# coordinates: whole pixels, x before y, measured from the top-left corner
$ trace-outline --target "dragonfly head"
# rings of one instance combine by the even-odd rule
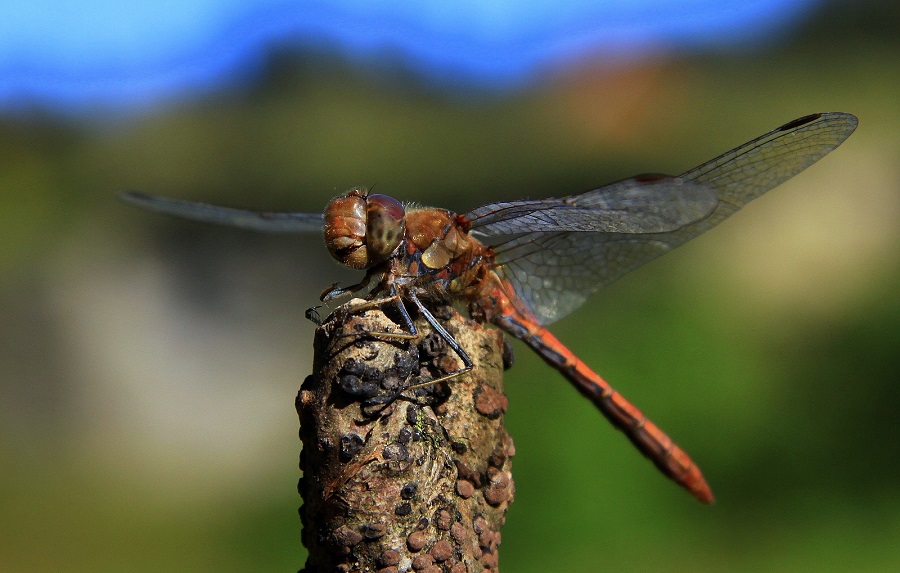
[[[341,263],[354,269],[366,269],[387,259],[401,243],[405,232],[405,211],[403,205],[395,199],[386,195],[370,194],[363,188],[353,188],[343,195],[332,200],[327,207],[325,213],[324,235],[327,248],[333,257]]]

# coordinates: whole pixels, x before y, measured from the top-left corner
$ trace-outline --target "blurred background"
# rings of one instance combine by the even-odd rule
[[[553,332],[675,438],[699,462],[718,499],[705,508],[664,479],[559,376],[517,342],[517,364],[506,375],[517,494],[502,535],[501,564],[505,572],[587,571],[897,571],[900,566],[900,226],[900,10],[897,3],[799,0],[481,2],[183,2],[0,1],[0,527],[0,568],[4,571],[292,571],[302,566],[296,486],[299,448],[293,398],[311,367],[312,324],[303,317],[325,286],[359,278],[330,260],[319,237],[268,236],[165,218],[119,204],[115,193],[125,188],[258,210],[317,211],[348,186],[366,185],[401,199],[464,211],[490,201],[577,193],[639,172],[681,172],[792,119],[820,111],[850,111],[861,119],[858,131],[831,155],[713,231],[599,292],[582,310],[554,325]]]

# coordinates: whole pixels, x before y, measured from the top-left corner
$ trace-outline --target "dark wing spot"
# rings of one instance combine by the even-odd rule
[[[820,118],[822,114],[820,113],[805,116],[794,120],[780,127],[778,131],[787,131],[801,126],[807,124]]]
[[[651,173],[643,174],[632,177],[631,179],[638,183],[642,183],[657,182],[666,179],[671,179],[671,177],[667,175],[661,174]]]

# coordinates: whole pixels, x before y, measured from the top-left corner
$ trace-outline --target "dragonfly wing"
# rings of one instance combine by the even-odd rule
[[[673,248],[663,235],[646,234],[584,233],[528,233],[494,248],[496,271],[510,282],[519,298],[543,324],[549,324],[567,315],[582,305],[592,293],[641,265]]]
[[[695,224],[678,230],[678,239],[683,242],[700,234],[721,222],[746,204],[806,169],[834,149],[850,136],[859,122],[855,116],[845,113],[820,113],[799,118],[684,173],[678,178],[708,186],[716,191],[719,202],[717,208],[710,216]]]
[[[256,231],[280,233],[292,233],[321,232],[324,222],[322,213],[278,213],[256,212],[168,198],[132,191],[127,191],[120,194],[120,198],[127,203],[149,210],[187,219],[237,227]]]
[[[498,272],[510,281],[522,302],[545,324],[555,321],[576,309],[595,291],[647,262],[697,236],[721,222],[747,203],[807,168],[843,142],[855,129],[857,121],[853,115],[841,113],[825,113],[808,116],[791,122],[695,168],[676,178],[715,191],[717,199],[714,208],[704,216],[664,232],[587,232],[577,229],[565,229],[553,232],[532,232],[498,238],[492,245]],[[492,220],[483,228],[500,229]],[[477,208],[473,213],[483,217]]]
[[[558,231],[652,233],[671,231],[708,216],[718,204],[715,192],[704,184],[663,175],[646,175],[625,180],[577,195],[566,197],[493,203],[477,208],[464,216],[473,231],[484,236],[495,235],[509,235],[527,232],[554,232]]]

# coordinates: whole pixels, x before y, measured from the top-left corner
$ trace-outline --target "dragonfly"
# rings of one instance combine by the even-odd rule
[[[664,474],[705,504],[715,499],[698,466],[673,440],[554,336],[546,326],[576,310],[594,292],[632,270],[718,225],[746,204],[807,168],[840,145],[856,129],[858,118],[845,112],[814,113],[794,120],[677,176],[655,175],[636,176],[576,195],[551,198],[504,201],[487,204],[461,215],[448,210],[402,203],[391,197],[355,187],[330,202],[323,213],[267,213],[210,205],[127,191],[121,199],[139,207],[179,217],[267,232],[323,233],[327,249],[338,262],[366,273],[361,283],[346,288],[330,287],[322,296],[323,302],[370,287],[367,296],[378,304],[397,303],[411,336],[417,334],[405,306],[413,306],[458,355],[464,367],[428,383],[444,381],[473,368],[472,360],[428,309],[435,304],[466,303],[473,318],[493,324],[526,344],[574,386]]]

